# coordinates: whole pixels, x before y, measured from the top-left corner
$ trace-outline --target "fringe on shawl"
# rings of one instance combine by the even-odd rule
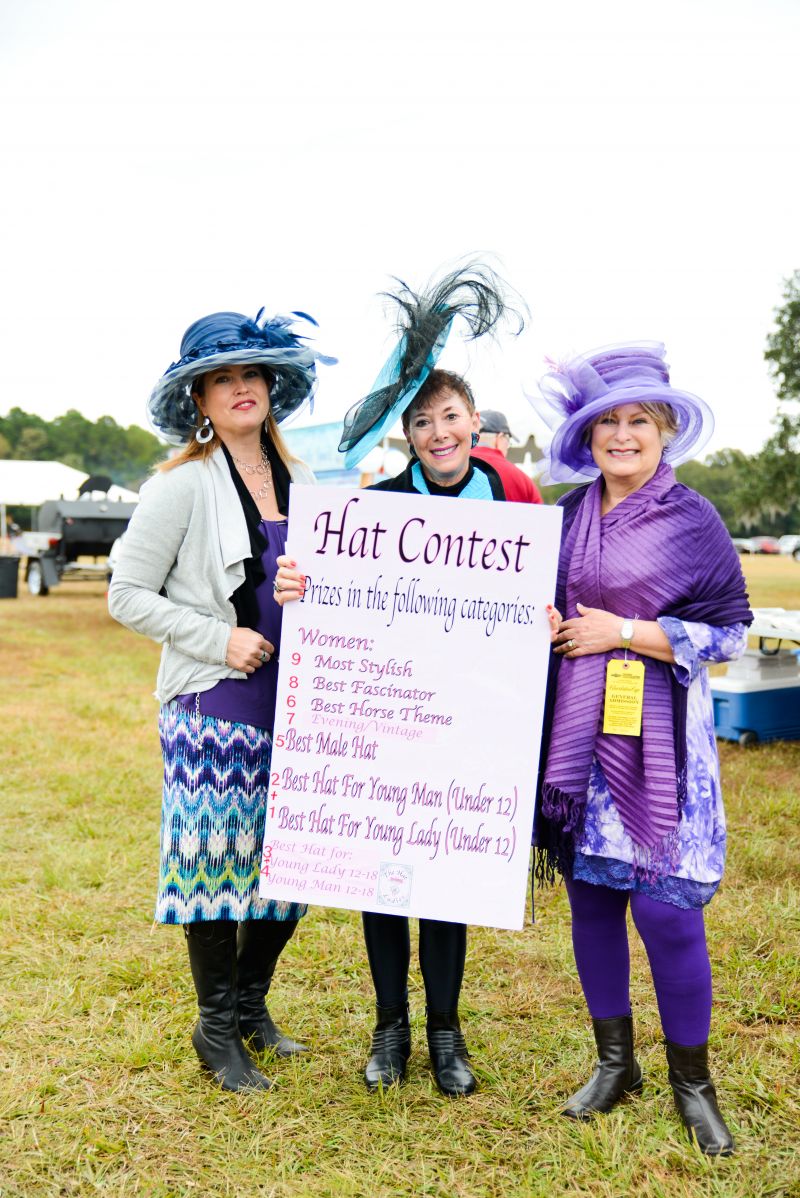
[[[546,783],[542,787],[541,813],[537,829],[537,841],[534,846],[533,879],[540,888],[552,886],[557,882],[557,875],[572,877],[576,850],[575,846],[581,842],[586,812],[586,798],[578,799],[559,788]],[[644,845],[633,842],[634,856],[631,866],[631,881],[652,883],[674,871],[680,860],[679,826],[687,796],[687,770],[685,756],[676,779],[678,817],[676,826],[652,845]]]
[[[576,842],[580,840],[585,819],[586,805],[585,797],[581,800],[548,783],[544,783],[542,788],[541,813],[537,828],[537,839],[534,856],[534,878],[541,887],[553,885],[556,880],[556,874],[571,876]]]

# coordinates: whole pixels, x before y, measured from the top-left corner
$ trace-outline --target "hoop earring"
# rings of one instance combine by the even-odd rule
[[[209,417],[206,416],[201,427],[195,432],[195,441],[200,444],[205,444],[211,441],[215,434],[214,429]]]
[[[471,435],[471,447],[472,449],[476,448],[479,442],[480,438],[479,433],[473,431]]]

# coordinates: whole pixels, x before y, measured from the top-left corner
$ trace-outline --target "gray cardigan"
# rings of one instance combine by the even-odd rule
[[[164,646],[154,695],[163,703],[182,693],[207,691],[225,677],[245,678],[246,674],[226,666],[225,660],[232,627],[236,625],[236,612],[229,598],[245,578],[243,561],[250,556],[250,543],[242,507],[223,453],[219,448],[205,463],[195,460],[154,476],[141,489],[139,502],[125,534],[109,591],[109,610],[113,617],[132,630],[143,633]],[[290,464],[292,483],[314,483],[314,475],[303,462]]]

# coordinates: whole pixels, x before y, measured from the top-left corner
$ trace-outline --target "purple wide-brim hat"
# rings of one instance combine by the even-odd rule
[[[658,342],[639,342],[626,345],[612,345],[580,355],[558,364],[539,381],[541,396],[528,396],[536,411],[554,432],[545,451],[545,474],[555,482],[584,482],[595,478],[601,473],[594,461],[586,434],[589,427],[598,416],[621,405],[633,403],[660,403],[670,405],[678,425],[678,431],[664,448],[663,458],[675,467],[697,455],[707,443],[714,431],[714,417],[708,405],[694,394],[671,387],[664,345]]]

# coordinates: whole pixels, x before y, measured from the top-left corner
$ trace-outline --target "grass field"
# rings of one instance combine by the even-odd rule
[[[708,929],[716,983],[712,1046],[720,1099],[737,1139],[739,1154],[726,1161],[705,1160],[687,1143],[672,1105],[654,1001],[642,951],[634,947],[634,1006],[645,1081],[644,1095],[589,1126],[577,1126],[559,1116],[559,1102],[590,1072],[594,1047],[572,960],[564,889],[547,892],[537,903],[537,923],[521,932],[471,931],[462,1014],[481,1089],[470,1100],[446,1101],[435,1090],[425,1057],[421,979],[411,979],[415,1048],[406,1086],[370,1097],[359,1079],[372,1022],[371,991],[357,915],[320,908],[309,914],[280,964],[271,1007],[286,1028],[314,1045],[310,1060],[266,1062],[279,1087],[265,1095],[224,1096],[202,1079],[189,1040],[195,1007],[180,930],[151,927],[158,836],[160,769],[152,691],[158,648],[111,622],[99,588],[67,584],[46,598],[0,601],[0,631],[3,714],[0,988],[0,1196],[138,1195],[389,1196],[639,1195],[732,1198],[800,1195],[800,904],[797,883],[800,813],[800,743],[775,743],[748,750],[721,745],[730,832],[729,873],[709,912]],[[754,604],[800,608],[800,565],[787,559],[752,558],[744,561]]]

